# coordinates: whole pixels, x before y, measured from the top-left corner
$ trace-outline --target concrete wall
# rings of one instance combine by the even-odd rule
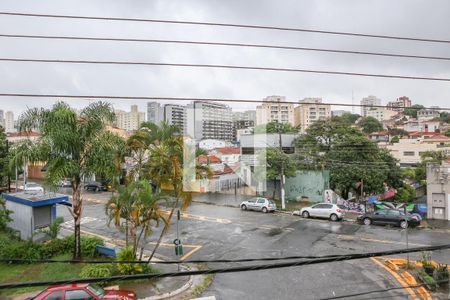
[[[437,219],[450,220],[450,165],[427,164],[427,205],[428,207],[427,218],[432,219]]]
[[[12,221],[7,225],[15,230],[20,231],[20,237],[23,239],[27,239],[31,237],[33,232],[34,232],[33,215],[32,207],[24,205],[14,202],[10,201],[6,201],[6,208],[14,212],[11,215]]]
[[[286,177],[285,194],[286,199],[300,201],[298,200],[307,199],[312,202],[324,202],[324,191],[329,189],[329,184],[330,176],[329,171],[319,172],[321,171],[297,171],[295,177]],[[267,192],[264,194],[269,197],[273,196],[274,180],[267,180]],[[277,180],[276,187],[276,198],[280,198],[280,185],[279,180]]]

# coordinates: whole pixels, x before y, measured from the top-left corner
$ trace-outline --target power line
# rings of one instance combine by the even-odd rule
[[[315,74],[340,75],[349,76],[375,77],[380,78],[401,79],[418,80],[435,81],[450,82],[450,78],[427,77],[398,75],[379,74],[369,73],[347,72],[340,71],[318,70],[307,69],[287,68],[265,67],[250,66],[230,65],[206,64],[167,63],[157,62],[144,62],[122,61],[107,61],[85,60],[74,60],[52,59],[42,59],[20,58],[0,58],[0,61],[11,62],[23,62],[46,63],[56,63],[79,64],[93,64],[116,65],[128,65],[174,67],[201,68],[237,69],[242,70],[274,71],[281,72],[295,72]]]
[[[136,22],[159,23],[166,24],[193,25],[208,26],[251,29],[270,30],[294,32],[303,32],[319,34],[324,34],[346,36],[356,37],[375,38],[421,42],[438,43],[450,43],[450,40],[426,38],[414,37],[406,37],[390,35],[368,34],[364,33],[346,32],[323,30],[300,28],[261,25],[241,24],[210,22],[187,21],[156,19],[134,18],[106,17],[94,16],[67,15],[45,14],[11,12],[0,12],[0,15],[32,17],[50,18],[73,19],[92,20],[113,21]]]
[[[444,60],[450,61],[450,57],[426,56],[390,53],[370,52],[349,50],[329,49],[317,48],[275,45],[241,43],[217,42],[198,41],[188,40],[174,40],[152,39],[123,38],[103,37],[66,36],[31,35],[6,34],[0,34],[0,37],[9,38],[45,39],[62,40],[102,41],[121,42],[155,43],[181,44],[196,45],[223,46],[236,47],[262,48],[269,49],[291,50],[304,51],[313,51],[330,53],[349,54],[364,55],[388,57],[408,58],[417,59]]]
[[[156,264],[178,264],[201,263],[239,263],[246,262],[269,261],[291,260],[302,259],[318,259],[330,257],[336,257],[340,255],[325,255],[323,256],[296,256],[274,257],[255,258],[233,259],[200,260],[187,260],[182,261],[178,260],[152,261],[149,263]],[[77,264],[81,263],[86,264],[100,264],[119,263],[126,264],[124,263],[139,264],[149,264],[148,260],[144,261],[124,260],[123,261],[115,260],[65,260],[43,259],[17,259],[1,258],[0,263],[20,264],[25,263],[68,263]]]
[[[177,272],[172,272],[148,274],[127,275],[106,277],[86,278],[78,278],[53,281],[42,281],[15,283],[8,283],[0,284],[0,289],[37,286],[50,285],[56,285],[74,283],[82,283],[105,282],[124,280],[149,279],[157,278],[174,277],[211,274],[219,274],[252,271],[276,269],[290,267],[311,265],[323,263],[327,263],[351,260],[374,257],[425,251],[433,251],[437,250],[450,249],[450,244],[421,247],[406,249],[390,250],[358,254],[341,255],[333,257],[309,260],[294,261],[260,265],[234,267],[203,270],[196,270]]]
[[[339,106],[350,107],[354,106],[359,107],[390,108],[388,105],[367,105],[361,104],[339,103],[322,103],[308,102],[288,101],[269,101],[254,99],[246,99],[214,98],[186,97],[165,97],[161,96],[157,97],[153,96],[147,96],[139,95],[133,96],[101,95],[79,95],[57,94],[44,94],[22,93],[0,93],[0,97],[24,97],[33,98],[31,97],[40,98],[52,98],[85,99],[83,100],[99,99],[112,100],[110,99],[127,100],[137,100],[172,101],[192,101],[215,102],[245,103],[270,103],[293,104],[302,104],[309,105],[307,104],[322,105]],[[425,107],[422,109],[432,109],[442,111],[450,111],[450,107]]]

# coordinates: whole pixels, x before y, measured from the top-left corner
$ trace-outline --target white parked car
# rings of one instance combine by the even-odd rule
[[[344,207],[340,206],[336,204],[324,203],[319,203],[309,207],[305,207],[298,211],[293,214],[298,214],[305,218],[314,217],[324,218],[328,218],[332,221],[342,220],[345,214]]]
[[[44,192],[44,188],[40,185],[36,183],[32,182],[28,182],[25,186],[21,186],[20,188],[25,191],[33,191]]]
[[[256,210],[261,211],[265,213],[270,212],[274,212],[276,209],[276,204],[271,200],[269,200],[265,198],[260,197],[257,197],[244,201],[240,204],[240,208],[243,210]]]

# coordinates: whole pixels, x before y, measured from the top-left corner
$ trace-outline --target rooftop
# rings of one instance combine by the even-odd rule
[[[69,199],[66,195],[55,193],[45,193],[33,191],[23,191],[19,192],[6,194],[2,194],[7,201],[10,201],[22,204],[28,206],[36,207],[43,206],[51,205],[61,203],[69,203]]]

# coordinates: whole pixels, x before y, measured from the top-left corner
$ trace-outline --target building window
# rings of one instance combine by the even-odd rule
[[[404,151],[403,154],[405,156],[414,156],[415,154],[415,152],[413,151]]]

